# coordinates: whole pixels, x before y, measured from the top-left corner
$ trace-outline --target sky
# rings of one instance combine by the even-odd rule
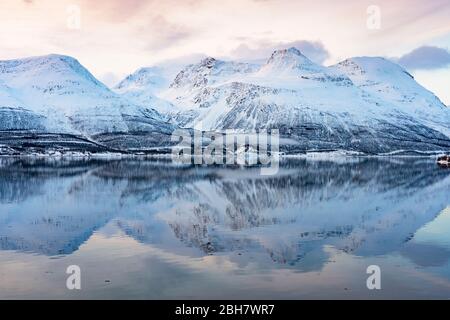
[[[307,56],[317,63],[329,65],[354,56],[383,56],[398,62],[414,75],[420,83],[435,93],[445,103],[450,105],[450,0],[341,0],[163,0],[0,0],[0,60],[56,53],[74,56],[98,78],[109,85],[113,85],[123,77],[141,67],[162,63],[192,63],[201,56],[207,55],[219,58],[261,61],[268,58],[273,50],[286,47],[296,46]]]

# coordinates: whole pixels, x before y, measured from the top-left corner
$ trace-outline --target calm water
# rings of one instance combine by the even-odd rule
[[[283,162],[278,175],[262,177],[258,168],[192,167],[149,161],[109,161],[17,160],[0,158],[0,298],[143,298],[147,299],[244,298],[290,299],[301,298],[450,298],[450,169],[439,168],[433,161],[416,159],[356,159],[344,162],[309,161],[301,160]],[[81,267],[82,289],[70,291],[66,287],[66,267],[74,264]],[[381,290],[368,290],[366,286],[366,267],[377,264],[382,270]]]

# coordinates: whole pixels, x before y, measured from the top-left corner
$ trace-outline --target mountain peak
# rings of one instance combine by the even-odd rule
[[[33,60],[40,60],[59,61],[69,63],[79,63],[77,59],[73,57],[66,55],[52,53],[52,54],[45,55],[41,56],[37,56],[28,58],[28,59]]]
[[[301,51],[294,47],[290,47],[292,48],[285,49],[275,50],[272,54],[267,63],[269,64],[274,62],[278,60],[288,60],[300,62],[308,62],[312,63],[308,58],[301,53]]]
[[[271,55],[282,54],[290,54],[294,55],[303,56],[303,55],[300,50],[294,47],[292,47],[285,49],[275,50],[273,54]]]
[[[375,57],[361,56],[359,57],[355,57],[347,59],[337,64],[337,66],[345,67],[346,66],[357,66],[363,69],[390,70],[394,70],[398,71],[405,72],[404,68],[394,62],[387,59],[383,57]]]
[[[200,66],[204,66],[208,68],[212,68],[218,61],[218,60],[212,57],[207,57],[203,59],[202,59],[200,63]]]
[[[6,60],[0,61],[0,65],[5,68],[19,68],[22,66],[27,66],[28,68],[31,66],[42,66],[50,64],[57,64],[73,66],[76,65],[80,65],[78,61],[74,58],[69,56],[57,54],[47,54],[49,55],[35,56],[29,57],[10,60]]]
[[[211,57],[206,57],[196,64],[192,64],[187,66],[179,72],[170,86],[170,88],[178,88],[183,86],[187,86],[195,88],[203,88],[205,85],[214,83],[218,80],[223,81],[239,74],[248,74],[254,72],[259,66],[247,63],[221,60]]]
[[[296,71],[300,70],[304,72],[310,73],[321,72],[321,67],[313,62],[305,56],[295,47],[284,49],[274,51],[271,56],[261,70],[263,73],[268,72],[274,71],[279,72],[292,71]]]
[[[146,67],[140,68],[133,73],[129,75],[113,88],[119,90],[130,88],[158,87],[162,85],[166,81],[162,75],[162,70],[158,67],[154,66],[152,67]]]
[[[420,114],[429,109],[430,105],[442,109],[445,105],[432,93],[415,81],[413,76],[401,66],[394,61],[381,57],[371,57],[363,56],[350,58],[343,61],[332,67],[342,72],[350,78],[353,83],[372,95],[393,103],[404,106]]]
[[[44,79],[51,80],[51,78],[60,78],[63,74],[65,77],[72,78],[83,79],[100,87],[107,88],[91,74],[85,67],[81,65],[77,59],[69,56],[57,54],[48,54],[50,55],[36,56],[11,60],[6,60],[0,61],[0,74],[7,78],[12,77],[13,82],[20,75],[26,83],[30,78],[41,77],[41,83]]]
[[[382,57],[372,57],[363,56],[359,57],[355,57],[347,59],[334,66],[334,67],[343,71],[348,75],[355,76],[367,76],[369,73],[371,78],[376,77],[380,81],[385,82],[389,82],[393,80],[393,77],[396,77],[398,82],[400,77],[408,81],[415,78],[401,66],[394,62]]]

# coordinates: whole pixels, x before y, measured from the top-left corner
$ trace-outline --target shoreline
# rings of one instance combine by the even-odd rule
[[[79,158],[102,159],[144,159],[161,159],[172,160],[172,152],[157,153],[141,151],[134,153],[129,151],[124,153],[116,152],[92,152],[60,151],[41,153],[34,152],[17,154],[0,154],[0,158]],[[415,154],[405,154],[412,151],[399,151],[381,154],[367,154],[360,152],[338,150],[336,151],[314,151],[298,154],[280,154],[279,157],[281,160],[288,159],[322,160],[365,158],[438,158],[448,153],[438,151],[432,152],[418,152]]]

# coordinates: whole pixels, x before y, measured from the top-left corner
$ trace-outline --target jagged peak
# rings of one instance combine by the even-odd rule
[[[265,72],[269,70],[285,71],[292,70],[301,70],[309,72],[320,72],[322,67],[316,64],[309,59],[301,53],[301,51],[294,47],[290,48],[284,49],[274,51],[270,57],[267,62],[262,68],[262,72]]]
[[[282,60],[286,61],[293,61],[313,64],[313,62],[303,55],[300,50],[294,47],[291,47],[291,48],[276,50],[273,52],[271,56],[267,62],[267,64],[273,63],[276,61]]]
[[[204,66],[210,68],[214,66],[218,62],[222,62],[213,57],[206,57],[200,61],[200,66]]]
[[[209,56],[205,58],[204,58],[197,64],[193,65],[194,67],[198,67],[203,68],[205,67],[209,69],[218,68],[225,68],[229,67],[238,69],[244,67],[252,67],[253,65],[254,64],[244,62],[227,60],[222,60]],[[191,67],[192,65],[188,65],[187,68]]]
[[[290,54],[300,56],[304,56],[299,49],[298,49],[294,47],[290,47],[290,48],[275,50],[272,54],[272,56],[281,55],[286,55]]]
[[[257,70],[257,66],[249,63],[241,62],[220,60],[212,57],[207,57],[202,59],[199,63],[188,65],[177,74],[173,82],[171,83],[170,88],[179,87],[186,85],[198,88],[202,87],[208,84],[214,83],[218,79],[222,79],[239,74],[247,74]]]

